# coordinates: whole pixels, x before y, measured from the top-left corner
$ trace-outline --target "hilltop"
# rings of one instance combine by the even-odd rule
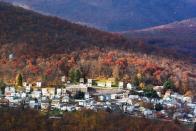
[[[181,21],[174,22],[166,25],[164,25],[148,28],[140,30],[131,31],[125,32],[123,34],[124,36],[130,39],[138,39],[143,40],[149,45],[153,45],[159,47],[163,49],[170,49],[174,50],[178,53],[184,55],[192,57],[194,59],[196,59],[196,36],[195,38],[196,32],[196,18],[191,18],[193,19],[189,19]]]
[[[196,17],[196,3],[191,0],[164,0],[160,1],[154,0],[147,0],[149,1],[143,0],[4,0],[2,1],[10,2],[16,5],[20,6],[47,14],[60,17],[75,22],[81,23],[101,29],[109,31],[115,31],[115,32],[139,29],[166,24],[179,20],[187,19],[189,18]]]
[[[196,83],[195,66],[182,58],[180,59],[170,52],[151,46],[147,46],[141,41],[128,41],[122,36],[101,31],[76,24],[58,18],[41,15],[32,11],[23,9],[19,7],[15,7],[9,4],[4,3],[0,3],[0,59],[0,78],[9,83],[13,83],[17,74],[20,73],[23,75],[25,81],[42,81],[49,85],[59,84],[61,76],[68,76],[69,70],[75,68],[80,70],[83,78],[106,78],[113,77],[126,82],[130,82],[134,81],[135,75],[138,73],[142,74],[146,84],[162,85],[165,81],[169,79],[173,80],[178,91],[182,93],[185,93],[190,90],[194,92]]]

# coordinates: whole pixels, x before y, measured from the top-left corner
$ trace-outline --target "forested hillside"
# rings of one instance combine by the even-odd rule
[[[60,81],[61,76],[68,76],[69,69],[78,69],[82,72],[82,77],[89,78],[104,78],[115,77],[116,79],[123,80],[126,82],[133,82],[135,77],[138,73],[142,74],[143,81],[146,85],[150,84],[161,85],[168,79],[174,80],[177,90],[185,94],[188,90],[195,91],[196,79],[196,71],[195,65],[189,63],[188,58],[184,59],[184,58],[168,50],[159,49],[152,46],[145,46],[142,41],[128,41],[117,34],[113,34],[82,26],[65,21],[55,17],[44,16],[18,7],[14,7],[8,4],[0,3],[0,78],[9,83],[13,83],[17,74],[21,73],[26,81],[42,81],[49,85],[58,84]]]
[[[33,131],[46,131],[50,130],[57,131],[61,130],[62,131],[76,131],[74,130],[81,131],[92,131],[96,130],[109,131],[114,130],[123,131],[127,130],[128,131],[132,131],[134,128],[134,131],[140,131],[144,129],[146,130],[144,131],[167,131],[173,129],[171,130],[180,131],[188,131],[190,130],[186,128],[181,125],[182,124],[171,122],[165,122],[152,120],[148,120],[144,118],[136,118],[128,117],[124,115],[116,113],[110,113],[102,111],[95,112],[91,111],[69,112],[65,112],[62,118],[58,119],[48,119],[48,115],[41,113],[37,111],[27,109],[23,110],[19,109],[0,109],[0,113],[1,117],[0,122],[1,122],[0,126],[0,130],[11,130],[28,131],[26,130]]]
[[[189,19],[181,21],[177,21],[173,23],[168,24],[145,29],[133,31],[124,32],[123,35],[128,38],[131,39],[140,39],[144,40],[146,44],[153,45],[159,47],[163,49],[172,49],[179,54],[183,55],[187,57],[192,57],[194,62],[196,63],[196,18],[191,18],[193,19]]]

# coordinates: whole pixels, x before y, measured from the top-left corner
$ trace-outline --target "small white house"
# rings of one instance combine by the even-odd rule
[[[105,96],[101,95],[100,97],[99,95],[99,100],[101,101],[105,101],[105,99],[106,101]]]
[[[67,106],[67,111],[70,112],[76,110],[76,107],[72,105],[68,105],[70,106]]]
[[[153,90],[157,91],[161,91],[165,88],[162,86],[155,86],[154,85]]]
[[[27,95],[27,94],[23,92],[22,94],[21,92],[21,98],[25,98]]]
[[[36,82],[36,87],[42,87],[42,82]]]
[[[62,93],[62,89],[61,88],[57,88],[56,91],[58,96],[59,94],[59,97]]]
[[[47,110],[49,107],[49,103],[47,102],[41,102],[41,109],[43,110]]]
[[[123,89],[124,85],[124,83],[123,82],[119,82],[119,89]]]
[[[126,112],[129,112],[130,113],[134,111],[134,106],[130,106],[132,105],[126,107]]]
[[[188,103],[192,103],[192,97],[183,97],[183,101]]]
[[[112,82],[111,81],[107,81],[106,83],[106,87],[111,88],[112,86]]]
[[[45,96],[49,96],[48,90],[49,89],[45,88],[40,89],[42,90],[42,95]]]
[[[66,77],[64,76],[61,77],[61,82],[65,82],[66,81]]]
[[[27,82],[24,82],[22,83],[23,87],[27,87],[28,86]]]
[[[134,86],[130,83],[127,84],[127,89],[132,90],[134,89]]]
[[[160,97],[162,97],[162,93],[158,91],[157,90],[157,95]]]
[[[5,93],[4,93],[6,97],[16,96],[15,95],[15,87],[6,87],[5,89]]]
[[[48,92],[51,96],[55,96],[55,88],[48,88]]]
[[[170,97],[172,93],[172,91],[171,90],[167,90],[165,93],[164,98]]]
[[[69,102],[69,96],[65,95],[67,96],[65,96],[62,98],[62,102]]]
[[[29,102],[29,106],[30,108],[34,108],[35,106],[35,100],[30,100]]]
[[[106,83],[107,82],[99,81],[97,82],[97,86],[102,87],[106,87]]]
[[[87,81],[87,85],[88,87],[92,87],[93,80],[92,79],[88,79]]]
[[[17,92],[17,94],[16,92],[14,96],[17,97],[21,97],[21,93]]]
[[[148,117],[154,113],[150,110],[146,109],[147,110],[143,110],[145,111],[143,112],[146,117]]]
[[[159,97],[162,97],[162,94],[161,93],[164,87],[162,86],[154,86],[153,89],[154,90],[156,91]]]
[[[56,108],[60,108],[60,100],[58,99],[53,99],[51,103],[51,107]]]
[[[90,95],[87,91],[84,96],[85,99],[89,99],[90,97]]]
[[[100,101],[107,101],[111,100],[111,95],[107,94],[109,95],[101,95],[98,97]]]
[[[116,99],[117,95],[118,94],[111,94],[111,98],[112,100]]]
[[[84,78],[80,78],[79,82],[82,83],[84,83]]]
[[[61,111],[66,111],[67,110],[67,106],[65,105],[61,105],[60,108]]]
[[[86,106],[87,104],[85,100],[80,100],[79,102],[78,100],[78,105],[81,106]]]
[[[137,95],[129,95],[129,98],[132,99],[139,99],[139,96]]]
[[[31,87],[30,86],[26,86],[25,89],[26,94],[27,93],[31,92]]]
[[[32,97],[35,98],[40,98],[41,96],[41,91],[33,91],[32,93]]]
[[[105,95],[105,99],[108,101],[109,100],[111,100],[111,95]]]
[[[71,85],[66,87],[66,90],[72,92],[76,92],[80,91],[83,92],[87,92],[88,90],[87,86],[85,84],[82,84],[78,85]]]
[[[29,103],[29,107],[32,108],[38,108],[39,104],[38,101],[34,100],[30,100]]]
[[[66,95],[67,94],[66,91],[67,91],[66,88],[62,88],[62,95]]]
[[[11,54],[9,54],[8,58],[10,59],[8,60],[13,60],[14,56],[14,54],[12,52]]]

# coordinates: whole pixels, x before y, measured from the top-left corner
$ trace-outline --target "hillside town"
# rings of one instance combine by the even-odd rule
[[[35,131],[111,131],[168,131],[172,130],[179,131],[196,131],[196,26],[196,2],[189,0],[158,1],[154,0],[147,2],[143,0],[132,1],[126,0],[110,0],[106,1],[94,0],[60,0],[56,1],[52,0],[0,0],[0,117],[0,131],[30,130]]]
[[[114,83],[114,79],[110,78],[106,80],[98,80],[88,79],[80,78],[77,83],[73,83],[70,81],[66,81],[64,75],[61,79],[63,84],[58,86],[50,87],[45,87],[42,82],[31,83],[23,82],[20,74],[16,81],[16,85],[6,85],[4,89],[0,93],[0,107],[2,108],[6,107],[11,108],[29,108],[33,109],[38,110],[45,113],[49,113],[51,118],[56,118],[60,117],[63,112],[70,112],[79,111],[85,109],[91,110],[95,111],[102,110],[110,112],[119,112],[128,115],[136,117],[144,117],[150,119],[157,119],[165,121],[170,121],[174,120],[189,124],[192,124],[196,122],[196,103],[191,96],[182,95],[176,92],[169,88],[171,82],[167,82],[162,86],[153,86],[150,88],[141,89],[135,86],[131,83],[125,83],[120,81],[116,82],[119,84]]]

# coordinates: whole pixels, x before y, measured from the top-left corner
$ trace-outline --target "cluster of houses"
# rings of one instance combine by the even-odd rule
[[[32,88],[32,85],[25,82],[19,91],[14,87],[9,86],[5,88],[4,94],[1,95],[0,102],[0,106],[3,107],[3,106],[16,107],[20,106],[24,108],[31,108],[38,109],[44,111],[48,111],[57,109],[61,111],[73,111],[85,109],[90,109],[95,111],[99,110],[103,110],[126,113],[128,115],[140,117],[145,117],[155,119],[166,119],[168,120],[177,119],[184,122],[196,122],[196,102],[192,102],[192,97],[184,96],[177,93],[169,90],[163,95],[161,94],[162,86],[155,86],[154,89],[161,98],[149,98],[138,94],[142,94],[144,92],[142,90],[138,90],[130,83],[126,83],[126,89],[123,87],[125,86],[123,82],[118,82],[118,88],[107,90],[107,87],[112,87],[112,82],[98,82],[96,87],[106,87],[104,90],[95,88],[95,91],[90,91],[93,87],[93,80],[89,79],[85,85],[83,79],[81,79],[79,84],[71,84],[68,82],[65,87],[52,87],[48,88],[42,87],[42,82],[37,82],[35,86],[37,88]],[[74,97],[80,93],[81,97]],[[160,106],[160,109],[157,109],[157,106]],[[137,93],[132,94],[133,91]]]
[[[87,83],[88,87],[92,87],[93,85],[93,87],[102,88],[117,88],[121,89],[125,88],[125,87],[129,89],[133,89],[135,87],[130,83],[125,84],[124,82],[120,81],[117,82],[115,79],[116,78],[107,78],[109,79],[104,79],[98,80],[88,79]]]

